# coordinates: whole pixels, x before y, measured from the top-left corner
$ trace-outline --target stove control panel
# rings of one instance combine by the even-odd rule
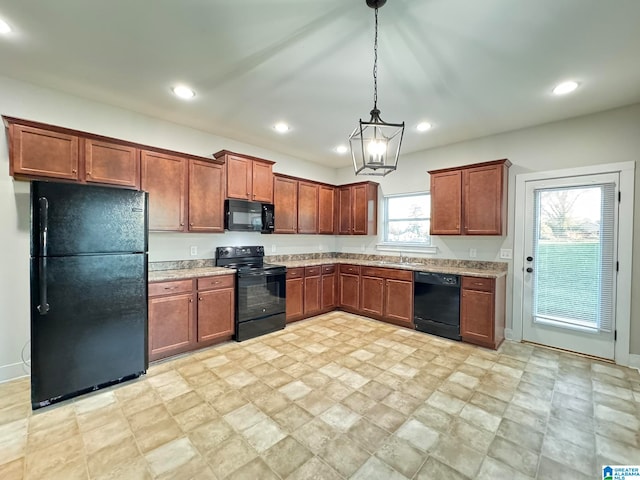
[[[240,246],[238,247],[216,247],[216,259],[225,258],[236,258],[255,257],[259,257],[264,256],[264,246]]]

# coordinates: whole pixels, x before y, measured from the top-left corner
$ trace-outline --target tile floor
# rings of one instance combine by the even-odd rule
[[[143,379],[36,412],[30,412],[28,379],[0,385],[0,479],[135,479],[142,478],[195,479],[357,479],[362,480],[445,479],[599,479],[601,464],[640,464],[640,375],[637,371],[537,347],[506,342],[497,353],[339,312],[292,324],[283,331],[241,343],[228,343],[152,366]]]

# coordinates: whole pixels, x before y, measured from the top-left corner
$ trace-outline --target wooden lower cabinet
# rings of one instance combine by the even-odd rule
[[[322,267],[318,266],[305,267],[304,290],[304,316],[312,316],[321,312],[321,301],[322,297],[321,288],[322,286],[320,272]]]
[[[381,320],[407,327],[413,328],[413,275],[411,271],[366,266],[361,268],[361,280],[360,313]]]
[[[235,313],[235,277],[230,275],[183,280],[149,283],[148,317],[148,340],[149,360],[152,361],[189,351],[229,339],[233,336]]]
[[[235,277],[231,275],[201,278],[197,280],[198,295],[197,314],[197,341],[201,343],[230,338],[234,332],[235,310]]]
[[[383,316],[386,321],[406,327],[413,328],[413,281],[409,280],[392,279],[386,278],[384,288],[384,310]],[[406,272],[411,275],[413,272]]]
[[[321,280],[322,284],[321,288],[322,292],[322,298],[321,307],[323,312],[331,311],[337,307],[336,295],[337,287],[337,274],[335,265],[331,264],[332,265],[322,265],[321,276]]]
[[[338,297],[339,305],[341,309],[355,313],[360,313],[360,267],[355,265],[341,264],[339,268],[339,274]]]
[[[304,267],[292,268],[287,269],[286,278],[286,321],[289,322],[301,319],[304,315]]]
[[[361,296],[360,309],[363,314],[379,318],[383,317],[384,289],[384,278],[362,275],[360,282],[361,286]]]
[[[473,277],[463,276],[462,281],[460,323],[461,336],[463,341],[493,349],[497,349],[504,339],[505,317],[505,297],[506,293],[505,276],[497,278]]]

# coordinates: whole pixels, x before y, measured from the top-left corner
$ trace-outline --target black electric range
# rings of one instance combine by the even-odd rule
[[[286,266],[264,263],[264,246],[242,246],[240,247],[216,247],[216,266],[235,269],[237,273],[236,277],[235,340],[242,341],[285,328],[286,322],[285,316],[286,306]]]

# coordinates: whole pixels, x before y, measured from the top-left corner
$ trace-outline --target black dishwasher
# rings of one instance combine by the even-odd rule
[[[460,275],[425,272],[414,272],[414,324],[416,330],[460,341]]]

